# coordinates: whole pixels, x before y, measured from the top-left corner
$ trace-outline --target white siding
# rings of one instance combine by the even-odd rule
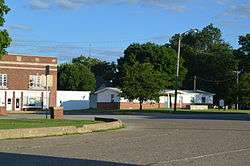
[[[111,90],[106,90],[97,94],[97,102],[111,102],[111,96],[113,93],[114,97],[114,102],[120,102],[120,97],[118,92]]]
[[[64,110],[74,110],[89,109],[90,107],[90,91],[57,91],[57,106],[63,106]]]
[[[12,111],[12,103],[15,102],[15,107],[16,107],[16,99],[19,99],[19,108],[14,108],[16,109],[14,110],[20,110],[21,106],[21,94],[23,91],[23,108],[42,108],[41,101],[42,101],[41,94],[43,92],[44,94],[45,95],[46,93],[46,91],[38,91],[24,90],[0,90],[0,105],[3,106],[5,105],[5,92],[7,92],[7,108],[5,108],[9,111]],[[44,102],[44,107],[45,109],[46,101],[46,96],[44,96],[43,100]],[[15,101],[13,101],[13,92],[15,92]],[[8,99],[10,99],[11,103],[9,105],[8,103]],[[49,95],[49,92],[48,93]]]

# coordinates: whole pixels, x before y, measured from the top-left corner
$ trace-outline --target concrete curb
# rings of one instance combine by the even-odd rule
[[[95,118],[96,121],[101,121],[99,120],[103,119],[103,121],[107,120],[109,122],[105,122],[81,126],[83,127],[67,126],[57,127],[37,128],[15,129],[1,130],[0,131],[0,140],[7,139],[29,138],[39,137],[56,136],[75,134],[79,134],[95,132],[100,131],[116,129],[123,127],[123,122],[120,120],[114,119]]]

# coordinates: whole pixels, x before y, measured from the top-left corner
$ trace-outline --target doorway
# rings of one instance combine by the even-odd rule
[[[12,111],[12,98],[7,98],[7,111]]]
[[[15,110],[20,110],[20,99],[18,98],[16,98],[15,106]]]

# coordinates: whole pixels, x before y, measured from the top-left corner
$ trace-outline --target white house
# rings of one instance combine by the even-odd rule
[[[208,92],[200,90],[178,90],[177,93],[177,107],[180,108],[189,108],[191,104],[192,105],[212,105],[213,103],[213,97],[215,94]],[[171,108],[174,107],[175,93],[175,91],[173,90],[165,90],[163,93],[163,95],[165,95],[160,97],[161,102],[164,102],[167,108]]]
[[[89,109],[90,97],[90,91],[57,91],[57,104],[58,108],[60,106],[64,108],[64,110],[76,110]]]
[[[139,101],[137,100],[130,101],[121,96],[121,90],[117,88],[110,87],[106,87],[97,91],[92,94],[91,93],[90,102],[90,107],[92,108],[107,109],[136,109],[140,108]],[[180,108],[188,108],[193,104],[213,105],[213,97],[215,94],[199,90],[194,91],[192,90],[178,90],[177,101],[177,107]],[[148,109],[171,108],[174,107],[174,90],[166,90],[162,92],[159,103],[158,103],[154,101],[148,101],[143,103],[143,109]]]
[[[121,96],[121,91],[119,88],[107,87],[102,89],[101,89],[93,93],[90,98],[91,98],[90,105],[91,108],[106,109],[139,109],[140,107],[139,101],[137,100],[130,101]],[[146,109],[153,109],[162,108],[164,107],[164,103],[161,104],[154,101],[148,101],[143,103],[143,108]]]

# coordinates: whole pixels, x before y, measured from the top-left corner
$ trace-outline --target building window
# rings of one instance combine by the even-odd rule
[[[0,87],[7,87],[7,74],[0,74]]]
[[[191,97],[191,103],[195,103],[195,98],[193,97]]]
[[[114,102],[115,100],[114,94],[111,94],[111,102]]]
[[[206,97],[202,97],[202,103],[206,103]]]
[[[45,88],[41,85],[43,85],[43,77],[40,75],[30,75],[29,82],[29,87],[33,89],[38,89]]]
[[[6,103],[11,104],[11,100],[12,99],[8,98],[8,102]]]

